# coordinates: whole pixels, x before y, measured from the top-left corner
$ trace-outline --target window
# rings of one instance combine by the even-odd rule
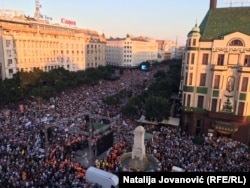
[[[243,77],[242,81],[241,90],[242,92],[246,92],[247,91],[248,83],[248,77]]]
[[[7,50],[6,52],[9,57],[11,56],[11,50]]]
[[[191,64],[194,64],[195,58],[195,54],[193,52],[191,55]]]
[[[192,84],[193,73],[190,73],[189,76],[189,85],[193,85]]]
[[[198,96],[198,100],[197,105],[198,108],[203,108],[204,96]]]
[[[9,74],[12,74],[13,73],[13,69],[9,69]]]
[[[202,65],[207,65],[208,63],[208,58],[209,56],[206,52],[204,55],[203,53],[202,61]]]
[[[245,55],[244,62],[244,66],[250,66],[250,55]]]
[[[243,46],[243,45],[242,41],[238,40],[234,40],[230,42],[229,46]]]
[[[224,63],[224,54],[219,54],[218,57],[217,65],[223,65]]]
[[[195,46],[196,46],[196,39],[193,39],[193,41],[192,45]]]
[[[12,59],[8,59],[8,66],[12,65]]]
[[[217,104],[217,99],[212,99],[211,110],[212,112],[216,112]]]
[[[10,40],[6,40],[6,46],[9,47],[10,45],[11,40],[10,42]]]
[[[191,99],[191,95],[189,95],[191,94],[187,95],[187,106],[190,107]]]
[[[214,83],[213,88],[215,89],[219,89],[220,83],[220,75],[215,75],[214,78]]]
[[[190,58],[189,60],[190,56],[190,53],[188,53],[187,56],[187,64],[189,64]]]
[[[238,114],[239,116],[243,116],[244,114],[244,109],[245,103],[243,102],[239,102],[238,110]]]
[[[206,73],[201,73],[200,76],[200,86],[205,86],[206,82]]]
[[[185,85],[187,85],[188,75],[188,73],[186,73],[185,76]]]

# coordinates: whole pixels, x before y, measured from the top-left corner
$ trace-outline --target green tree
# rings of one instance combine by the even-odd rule
[[[130,118],[134,118],[133,119],[138,116],[135,115],[137,114],[137,110],[135,106],[136,105],[134,105],[130,103],[128,104],[122,108],[122,112],[123,116]]]
[[[168,104],[168,100],[167,98],[159,97],[152,97],[147,100],[145,104],[145,117],[147,120],[154,121],[156,120],[158,122],[162,121],[164,119],[168,119],[170,115],[170,108]]]
[[[130,118],[139,118],[141,109],[143,105],[143,102],[139,96],[135,96],[131,98],[130,99],[126,105],[122,108],[122,112],[123,116]]]

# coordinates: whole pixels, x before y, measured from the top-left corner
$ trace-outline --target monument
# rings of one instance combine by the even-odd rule
[[[127,153],[123,154],[121,158],[122,160],[121,162],[123,166],[128,167],[132,170],[135,171],[139,170],[140,171],[145,171],[154,170],[158,163],[158,161],[155,157],[150,154],[146,154],[145,150],[144,139],[145,133],[145,129],[141,126],[139,126],[133,131],[134,135],[134,141],[132,149],[132,152]]]

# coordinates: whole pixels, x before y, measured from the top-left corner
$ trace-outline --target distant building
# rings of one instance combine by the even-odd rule
[[[177,43],[170,40],[156,40],[156,41],[158,44],[158,58],[157,60],[159,61],[175,59],[182,59],[183,54],[185,49],[185,47],[179,47]]]
[[[0,17],[16,18],[21,18],[19,17],[23,18],[22,17],[24,18],[25,16],[24,12],[17,10],[0,9]]]
[[[183,111],[181,119],[181,123],[182,129],[193,135],[208,135],[225,136],[242,142],[246,144],[250,144],[250,55],[250,29],[249,25],[250,11],[250,7],[242,7],[216,8],[217,0],[210,0],[210,8],[199,26],[196,24],[188,34],[186,46],[186,51],[183,60],[181,74],[182,78],[180,85],[180,89],[182,92],[182,101]]]
[[[100,35],[96,32],[92,32],[84,32],[86,36],[86,68],[95,68],[99,66],[106,66],[106,39],[104,34]]]
[[[150,39],[145,37],[133,37],[127,34],[126,38],[110,38],[106,40],[106,61],[108,65],[123,67],[135,67],[139,65],[141,63],[147,61],[157,61],[158,48],[158,44],[157,43],[154,39]]]

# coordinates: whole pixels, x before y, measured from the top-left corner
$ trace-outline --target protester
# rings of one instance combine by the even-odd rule
[[[141,84],[147,80],[147,85],[155,81],[153,76],[157,68],[147,72],[135,69],[133,70],[124,70],[119,79],[111,81],[103,80],[95,85],[91,86],[84,85],[76,89],[68,90],[55,97],[41,103],[34,101],[26,101],[26,105],[16,109],[12,109],[5,107],[0,110],[0,187],[11,187],[57,188],[92,187],[92,185],[86,182],[84,177],[87,167],[81,164],[73,153],[86,147],[93,148],[100,135],[92,130],[94,135],[90,135],[89,124],[93,122],[100,122],[104,117],[110,121],[115,135],[115,141],[112,148],[102,160],[96,160],[93,165],[99,168],[116,173],[120,171],[129,171],[129,168],[124,168],[121,163],[121,155],[132,150],[133,142],[133,135],[129,133],[139,124],[134,120],[126,119],[121,115],[122,103],[114,107],[105,105],[102,99],[113,95],[124,89],[132,91],[133,95],[139,94],[144,91],[135,85]],[[154,135],[154,140],[146,142],[146,151],[156,157],[160,162],[155,171],[171,171],[172,166],[178,166],[189,172],[226,171],[241,171],[250,172],[249,156],[246,150],[246,146],[238,142],[228,139],[223,139],[217,138],[207,139],[203,145],[195,145],[192,141],[192,137],[181,133],[178,128],[169,126],[163,126],[155,130]],[[168,69],[167,65],[157,69]],[[118,69],[115,74],[120,74]]]

